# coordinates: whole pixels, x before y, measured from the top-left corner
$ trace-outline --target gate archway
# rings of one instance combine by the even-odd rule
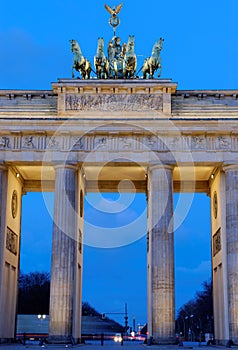
[[[72,336],[78,341],[81,336],[81,285],[82,251],[78,248],[83,241],[83,197],[87,191],[113,191],[120,183],[122,191],[142,191],[147,193],[148,203],[148,332],[158,343],[173,343],[175,338],[174,317],[174,270],[173,241],[174,223],[173,192],[205,192],[211,196],[211,227],[215,320],[215,337],[221,344],[231,339],[236,343],[238,336],[236,312],[238,308],[236,299],[238,262],[237,239],[237,201],[238,147],[237,120],[238,112],[237,91],[177,91],[176,84],[168,80],[119,80],[115,81],[62,79],[52,85],[53,91],[0,91],[1,130],[0,143],[1,164],[0,173],[1,192],[0,291],[1,314],[0,319],[0,339],[13,339],[18,269],[21,209],[21,197],[24,192],[51,190],[55,192],[55,202],[52,259],[52,272],[50,312],[50,340],[66,342]]]

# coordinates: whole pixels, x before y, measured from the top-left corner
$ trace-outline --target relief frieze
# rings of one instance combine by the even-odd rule
[[[169,141],[170,149],[173,150],[177,150],[181,148],[181,137],[177,136],[172,136],[174,137],[171,137]]]
[[[71,135],[70,132],[67,134],[56,134],[52,136],[42,135],[6,135],[0,137],[0,152],[15,151],[43,151],[47,150],[56,151],[78,151],[105,150],[109,151],[122,150],[133,150],[137,151],[144,150],[162,151],[166,150],[187,151],[189,150],[193,152],[200,151],[238,151],[238,135],[208,135],[204,134],[198,135],[179,135],[153,134],[149,135],[141,134],[124,135],[108,133],[94,135],[93,133],[82,135]]]
[[[201,150],[206,149],[206,137],[204,136],[200,136],[200,135],[198,136],[192,136],[191,141],[191,145],[192,149],[199,149]]]
[[[213,256],[214,256],[221,251],[222,248],[221,243],[221,229],[220,229],[214,234],[213,239]]]
[[[36,148],[33,141],[34,139],[34,137],[32,136],[24,136],[22,140],[22,146],[23,148],[32,149]]]
[[[217,140],[218,144],[218,148],[221,149],[230,149],[231,145],[231,141],[230,137],[224,136],[218,136]]]
[[[108,148],[108,144],[109,138],[106,136],[99,136],[94,138],[94,148],[97,149],[102,149],[100,150],[106,149]]]
[[[130,137],[119,137],[118,144],[119,151],[120,150],[129,150],[134,149],[133,139]]]
[[[157,149],[158,144],[158,140],[156,136],[147,136],[143,138],[143,143],[146,148],[155,150],[156,149]]]
[[[47,137],[46,146],[47,149],[51,149],[53,150],[58,149],[56,150],[60,149],[60,144],[59,137],[54,137],[55,136],[51,137]]]
[[[116,94],[112,95],[108,94],[90,95],[77,95],[67,94],[65,100],[65,109],[69,111],[69,110],[82,111],[102,111],[107,112],[122,111],[133,111],[137,112],[148,111],[162,111],[163,104],[163,100],[162,95],[144,94]]]
[[[18,237],[16,233],[12,231],[9,227],[7,227],[6,242],[6,249],[12,253],[12,254],[17,255],[18,239]]]
[[[1,136],[0,139],[0,148],[3,149],[7,149],[11,148],[10,143],[10,138],[5,136]]]
[[[73,137],[72,140],[72,149],[75,150],[85,150],[86,148],[86,138],[84,137]]]

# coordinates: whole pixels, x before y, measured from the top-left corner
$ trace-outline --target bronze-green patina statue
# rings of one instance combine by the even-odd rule
[[[104,40],[101,36],[98,40],[97,52],[95,56],[94,57],[94,65],[96,69],[96,74],[98,79],[107,79],[109,76],[109,62],[107,58],[104,53]]]
[[[83,55],[79,45],[77,41],[72,39],[71,41],[70,39],[71,51],[72,51],[74,56],[73,57],[72,74],[72,78],[74,78],[74,69],[80,72],[83,79],[89,79],[90,77],[91,70],[92,70],[90,61],[86,59]]]
[[[158,74],[158,77],[160,77],[162,70],[161,60],[160,53],[162,49],[164,40],[165,39],[161,38],[160,39],[156,41],[153,47],[151,56],[147,58],[144,62],[142,69],[143,74],[143,78],[145,79],[149,77],[150,79],[154,78],[154,74],[157,69],[161,69],[160,70]]]
[[[134,35],[129,35],[128,42],[122,44],[120,38],[116,34],[116,29],[119,25],[120,21],[117,15],[121,11],[122,3],[116,7],[112,7],[105,5],[106,10],[111,14],[109,21],[110,26],[113,28],[113,37],[109,42],[107,48],[107,57],[104,52],[104,38],[99,36],[96,54],[94,57],[94,64],[96,72],[93,71],[96,75],[98,79],[129,79],[138,78],[138,73],[142,70],[144,80],[148,78],[153,79],[155,71],[159,69],[158,78],[161,74],[162,68],[160,53],[162,49],[164,39],[162,38],[156,41],[153,47],[151,56],[144,60],[144,64],[136,74],[137,64],[137,58],[135,52],[135,40]],[[77,41],[75,40],[70,40],[71,50],[74,53],[72,71],[72,76],[74,79],[74,69],[79,72],[80,72],[82,79],[90,79],[90,75],[92,68],[89,60],[84,57]]]
[[[134,78],[135,76],[136,69],[137,65],[137,59],[134,50],[134,36],[132,35],[130,35],[127,42],[125,54],[123,64],[123,74],[125,79],[130,78]]]
[[[116,35],[116,29],[119,24],[120,24],[120,20],[117,16],[121,10],[122,6],[122,4],[120,4],[116,7],[111,7],[105,4],[106,5],[104,5],[106,9],[111,15],[111,17],[109,19],[109,24],[113,27],[114,31],[114,38]]]
[[[115,79],[124,77],[123,72],[123,67],[124,55],[125,53],[123,49],[125,46],[123,45],[122,47],[121,43],[121,39],[117,36],[113,36],[113,37],[109,42],[107,51],[108,55],[109,67],[109,78],[115,78]]]

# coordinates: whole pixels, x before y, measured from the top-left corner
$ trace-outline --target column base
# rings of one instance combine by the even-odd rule
[[[53,335],[49,335],[48,339],[48,343],[51,344],[73,344],[75,342],[73,337],[71,336],[54,335],[53,337]]]
[[[9,343],[7,344],[12,343],[10,344],[15,343],[16,343],[16,339],[14,338],[0,338],[0,344],[4,344]]]
[[[215,339],[215,344],[220,346],[224,346],[228,348],[231,348],[233,346],[237,346],[238,342],[238,341],[236,341],[225,339]]]
[[[159,345],[176,345],[176,338],[172,337],[174,338],[153,338],[152,340],[152,344]]]

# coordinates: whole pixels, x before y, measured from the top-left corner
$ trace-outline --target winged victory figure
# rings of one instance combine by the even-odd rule
[[[117,15],[120,11],[122,7],[122,3],[115,7],[116,6],[111,7],[105,4],[105,8],[111,15],[110,20],[109,18],[109,23],[113,28],[114,32],[114,36],[116,36],[116,29],[119,24],[120,24],[120,20],[118,16]]]
[[[106,5],[104,5],[107,11],[114,17],[116,17],[117,13],[118,15],[122,7],[122,3],[120,4],[116,7],[112,7],[112,8],[109,6],[105,4]]]

